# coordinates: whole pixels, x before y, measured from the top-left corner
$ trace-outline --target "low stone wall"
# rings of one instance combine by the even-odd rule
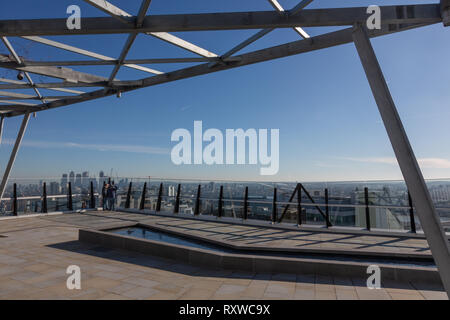
[[[207,250],[185,246],[150,240],[131,237],[103,231],[79,229],[79,241],[97,244],[105,247],[128,250],[159,257],[171,259],[196,266],[259,273],[282,273],[315,274],[339,277],[368,278],[367,267],[371,264],[359,262],[345,261],[291,257],[281,257],[246,253],[242,254],[227,253]],[[381,275],[382,280],[388,280],[405,281],[412,280],[435,284],[442,283],[436,268],[412,266],[400,266],[380,263]]]

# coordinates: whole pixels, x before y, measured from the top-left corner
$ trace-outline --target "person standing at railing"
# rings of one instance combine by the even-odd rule
[[[102,206],[104,211],[107,210],[107,192],[109,185],[104,183],[102,189]]]
[[[114,181],[112,184],[108,186],[107,192],[108,206],[108,210],[112,211],[115,210],[115,205],[117,188],[114,184]]]

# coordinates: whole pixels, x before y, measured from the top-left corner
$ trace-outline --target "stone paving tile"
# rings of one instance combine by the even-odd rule
[[[150,288],[160,284],[159,282],[143,278],[137,277],[130,277],[125,279],[122,281],[128,283],[145,287]]]
[[[0,299],[272,299],[442,299],[446,297],[441,287],[412,283],[384,283],[381,290],[370,290],[366,288],[365,279],[334,278],[314,275],[294,274],[258,274],[193,267],[167,259],[162,259],[122,250],[112,250],[77,242],[78,226],[86,227],[107,225],[113,220],[149,221],[158,224],[170,224],[175,230],[181,225],[185,228],[201,228],[203,234],[240,241],[254,242],[263,239],[271,241],[270,247],[282,242],[291,245],[297,242],[308,247],[327,247],[325,241],[334,241],[328,247],[352,248],[364,241],[365,245],[391,241],[392,237],[351,237],[347,235],[304,232],[285,232],[278,230],[247,226],[233,226],[220,223],[198,222],[181,219],[165,218],[113,212],[80,215],[76,214],[5,220],[0,226],[0,232],[9,236],[0,240]],[[66,286],[67,277],[65,270],[69,264],[79,265],[82,271],[82,290],[68,290]],[[421,238],[409,241],[395,241],[400,246],[425,247]],[[394,251],[395,247],[382,247],[378,250]]]
[[[211,299],[211,298],[214,294],[215,290],[213,290],[202,288],[195,288],[191,287],[178,299],[185,300],[206,300]]]
[[[390,300],[392,299],[388,292],[383,288],[377,289],[371,289],[367,288],[366,281],[366,279],[352,278],[352,282],[353,284],[359,299],[364,300]]]
[[[153,295],[154,295],[160,292],[159,291],[155,289],[149,287],[135,286],[135,287],[129,290],[122,293],[123,296],[133,299],[138,299],[140,300],[149,298]]]

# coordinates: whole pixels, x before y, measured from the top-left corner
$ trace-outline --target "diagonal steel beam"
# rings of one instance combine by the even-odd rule
[[[280,13],[284,13],[285,11],[283,7],[279,4],[277,0],[268,0],[275,9],[276,10]],[[293,30],[298,33],[301,37],[305,39],[310,38],[310,36],[300,27],[294,27]],[[301,9],[298,8],[300,7],[295,7],[296,10],[294,14],[298,13]],[[292,10],[287,12],[288,16],[291,15],[293,15]],[[303,2],[303,7],[304,7],[308,4],[304,4],[304,1],[303,1],[299,4],[302,4]],[[309,3],[313,1],[309,1]]]
[[[438,268],[441,279],[448,296],[450,299],[450,248],[447,237],[441,223],[440,218],[436,210],[410,143],[397,110],[389,89],[367,33],[361,26],[357,26],[353,32],[353,39],[358,53],[376,102],[385,127],[402,173],[417,212],[435,262]]]
[[[300,11],[302,10],[314,0],[303,0],[295,6],[290,10],[289,9],[289,13],[290,15],[294,15],[296,14]]]
[[[3,113],[0,117],[0,146],[2,141],[3,136],[4,124],[4,117]]]
[[[71,93],[77,94],[81,94],[85,92],[82,91],[70,89],[58,88],[52,88],[48,87],[47,90],[51,90],[55,91]],[[3,78],[0,78],[0,82],[11,83],[11,84],[26,85],[26,82],[15,80]],[[32,87],[30,86],[29,86],[30,88]],[[0,85],[1,87],[1,83]]]
[[[240,51],[241,50],[267,34],[276,29],[274,28],[267,28],[261,30],[255,34],[239,44],[228,51],[221,56],[222,59],[225,59]],[[296,14],[308,4],[314,0],[310,0],[306,4],[305,1],[300,2],[297,6],[292,9],[294,10],[289,11],[288,15],[292,15]],[[284,10],[279,3],[275,0],[269,0],[273,7],[279,12],[284,12]],[[306,38],[310,38],[306,33],[301,37]],[[212,67],[218,64],[216,63],[211,63],[210,66]],[[303,32],[304,32],[302,28],[297,27]],[[297,32],[296,28],[293,29]],[[302,6],[299,7],[300,3]]]
[[[27,106],[37,106],[39,105],[35,103],[23,102],[8,100],[4,100],[0,98],[0,103],[5,103],[9,104],[13,103],[14,105]],[[39,99],[41,98],[37,97],[35,97]]]
[[[109,78],[108,83],[110,83],[113,81],[125,59],[138,34],[139,33],[133,33],[128,36],[128,37],[126,42],[119,57],[118,62],[115,66]],[[142,27],[143,20],[148,10],[148,8],[151,2],[151,0],[142,0],[141,7],[140,7],[138,15],[136,19],[136,28],[138,28]]]
[[[22,38],[32,41],[36,42],[61,49],[97,59],[107,61],[117,61],[114,58],[93,52],[72,46],[52,40],[36,36],[22,36]],[[134,64],[125,64],[126,67],[146,72],[154,74],[163,74],[160,71],[141,66]]]
[[[67,81],[76,83],[81,82],[89,83],[94,82],[105,81],[108,79],[106,78],[87,73],[76,71],[69,68],[49,66],[27,66],[25,61],[18,60],[21,62],[13,62],[7,57],[0,55],[0,61],[5,62],[9,62],[11,63],[1,65],[4,67],[15,70],[22,71],[27,75],[29,73],[33,73],[47,76],[66,80]]]
[[[9,41],[6,37],[2,37],[2,40],[5,45],[10,52],[17,64],[22,64],[23,62],[19,56],[17,54]],[[34,83],[32,79],[26,71],[26,69],[24,73],[27,80],[32,87],[36,94],[38,96],[42,103],[46,103],[45,99],[43,99],[41,94],[39,90],[37,88],[33,87]]]
[[[149,32],[144,34],[152,36],[169,43],[191,52],[207,58],[211,58],[218,57],[218,55],[196,45],[182,39],[176,36],[166,32]],[[116,18],[125,24],[132,25],[130,21],[131,15],[125,11],[119,8],[104,0],[83,0],[86,2],[94,6],[104,12]]]
[[[22,141],[29,121],[30,116],[30,112],[26,112],[24,116],[17,136],[13,149],[11,153],[10,158],[6,167],[2,180],[0,184],[0,202],[3,197],[4,193],[9,177],[12,168],[16,158],[17,153],[20,147],[20,145]]]

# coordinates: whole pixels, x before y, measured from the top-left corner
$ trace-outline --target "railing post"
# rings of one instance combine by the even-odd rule
[[[370,230],[370,224],[371,226],[370,220],[370,216],[369,201],[369,197],[368,188],[366,187],[364,188],[365,204],[365,208],[366,224],[366,228],[369,232]]]
[[[244,194],[244,199],[243,216],[243,220],[247,220],[248,216],[248,186],[246,186]]]
[[[223,185],[221,185],[220,188],[219,196],[218,209],[218,216],[219,218],[223,216]]]
[[[327,228],[331,226],[329,216],[329,199],[328,188],[325,188],[325,209],[326,221],[326,226]]]
[[[13,215],[16,216],[18,215],[17,204],[17,186],[15,182],[13,185],[13,204],[12,202],[13,210]]]
[[[47,213],[47,195],[46,186],[46,182],[44,182],[43,185],[43,195],[41,212],[43,213]]]
[[[67,207],[69,211],[73,211],[72,193],[71,183],[72,182],[68,182],[68,198]]]
[[[199,215],[200,211],[200,200],[201,190],[201,186],[199,183],[198,187],[196,200],[196,204],[195,208],[194,215]]]
[[[132,183],[131,181],[129,184],[129,188],[128,188],[126,200],[125,204],[125,208],[128,209],[130,208],[131,199]]]
[[[276,222],[277,218],[277,203],[276,205],[277,199],[277,189],[275,186],[273,195],[272,212],[272,223],[274,224]]]
[[[59,205],[59,198],[56,198],[55,201],[55,211],[59,212],[58,211],[60,210]]]
[[[94,209],[96,205],[95,202],[95,197],[94,192],[93,181],[91,181],[90,184],[90,208],[93,209]]]
[[[160,185],[158,194],[156,210],[158,212],[162,211],[161,210],[162,195],[163,191],[163,183],[160,183]]]
[[[109,176],[108,180],[108,184],[111,185],[111,178]]]
[[[174,213],[177,214],[179,213],[180,198],[181,188],[181,184],[178,184],[177,189],[176,201],[175,202]]]
[[[301,199],[301,195],[302,189],[301,184],[298,184],[297,187],[297,205],[298,203],[297,212],[297,224],[298,226],[302,225],[302,220],[301,216],[302,212]]]
[[[409,208],[410,216],[411,232],[416,233],[416,229],[414,213],[413,205],[411,196],[410,195],[409,190],[408,192],[408,198],[409,204],[410,210]]]
[[[142,192],[140,204],[139,209],[142,210],[144,209],[146,195],[147,183],[148,182],[144,182],[144,184]]]

